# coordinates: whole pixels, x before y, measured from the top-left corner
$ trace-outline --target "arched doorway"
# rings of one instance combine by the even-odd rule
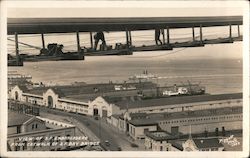
[[[15,100],[18,100],[18,97],[19,95],[17,91],[15,91]]]
[[[93,111],[93,115],[95,116],[99,115],[97,114],[99,113],[97,108],[94,108]]]
[[[49,108],[53,108],[53,100],[52,96],[48,96],[48,106]]]

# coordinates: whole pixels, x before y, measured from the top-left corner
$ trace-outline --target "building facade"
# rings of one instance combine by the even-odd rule
[[[71,112],[79,113],[92,116],[97,115],[101,117],[109,117],[113,115],[118,115],[123,114],[128,111],[130,113],[170,113],[188,111],[193,111],[209,109],[214,109],[226,107],[242,107],[242,93],[230,94],[208,95],[170,97],[141,100],[133,90],[124,90],[114,91],[114,85],[109,85],[109,87],[104,88],[103,93],[99,90],[98,85],[92,85],[90,86],[74,86],[44,87],[29,89],[25,87],[21,86],[15,86],[11,91],[9,95],[10,99],[22,102],[29,103],[50,108],[54,108]],[[123,97],[129,93],[133,96]],[[112,96],[108,97],[107,95]]]
[[[220,132],[228,130],[241,130],[243,126],[242,124],[243,116],[242,108],[238,107],[235,108],[222,108],[215,110],[217,111],[211,110],[201,110],[196,112],[192,112],[188,114],[185,115],[187,116],[175,116],[171,117],[171,116],[164,120],[158,121],[158,124],[160,128],[173,134],[188,134],[190,124],[192,127],[192,133],[199,134],[197,133],[214,132]]]
[[[8,117],[8,130],[7,143],[8,151],[44,151],[63,150],[71,148],[70,144],[64,144],[69,142],[68,137],[75,136],[75,126],[65,123],[57,121],[39,117],[32,116],[14,112],[9,112]],[[65,137],[65,139],[55,139],[58,138],[62,138]]]
[[[192,139],[194,138],[190,138],[184,142],[183,145],[183,151],[223,151],[224,149],[224,147],[222,143],[220,143],[218,138],[200,138]]]
[[[128,125],[128,129],[126,129],[131,137],[135,139],[145,139],[145,132],[150,131],[155,131],[159,129],[169,132],[172,135],[187,135],[190,130],[190,125],[192,128],[192,133],[197,134],[214,133],[217,135],[224,132],[228,131],[237,130],[242,130],[243,125],[242,124],[243,115],[241,107],[237,107],[233,108],[228,107],[228,108],[201,110],[189,112],[164,113],[152,114],[148,114],[143,118],[136,118],[126,121]]]
[[[146,149],[154,151],[181,151],[183,150],[182,147],[172,145],[170,141],[168,141],[173,139],[173,137],[166,132],[164,131],[154,131],[152,132],[147,132],[145,135],[145,141],[144,146],[145,144]]]

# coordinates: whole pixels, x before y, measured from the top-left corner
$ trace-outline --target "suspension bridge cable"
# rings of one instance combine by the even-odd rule
[[[182,51],[188,48],[182,48],[182,49],[171,52],[166,54],[166,53],[161,54],[153,56],[148,56],[134,57],[125,57],[128,58],[145,58],[143,59],[148,58],[153,58],[167,56],[171,54],[174,54]]]

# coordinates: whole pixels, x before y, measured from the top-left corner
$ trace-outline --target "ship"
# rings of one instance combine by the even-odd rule
[[[176,85],[176,84],[172,86],[168,87],[167,88],[166,86],[164,91],[163,89],[162,96],[172,96],[189,95],[200,95],[205,94],[206,90],[204,86],[202,86],[199,84],[191,84],[188,80],[188,84]]]

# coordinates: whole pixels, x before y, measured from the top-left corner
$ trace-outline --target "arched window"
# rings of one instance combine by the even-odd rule
[[[48,107],[51,108],[53,107],[53,100],[52,96],[48,96]]]

